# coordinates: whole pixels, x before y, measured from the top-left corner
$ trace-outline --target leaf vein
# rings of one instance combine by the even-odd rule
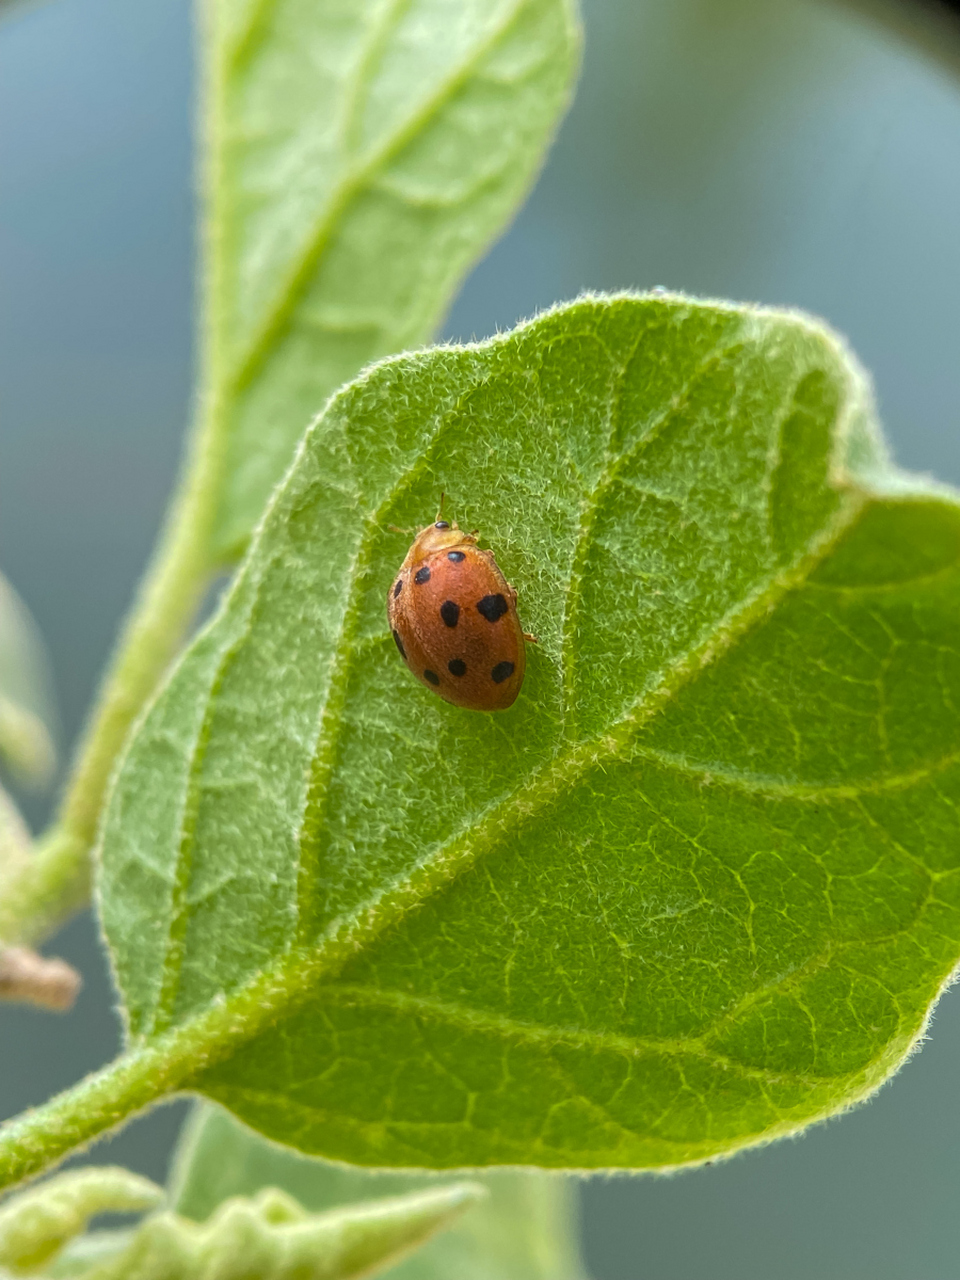
[[[595,524],[602,494],[620,477],[620,473],[652,444],[682,407],[696,381],[712,365],[742,341],[742,335],[738,333],[735,339],[725,338],[708,352],[673,396],[668,406],[653,418],[637,441],[623,453],[612,457],[612,447],[621,423],[624,382],[646,335],[641,332],[623,361],[614,382],[605,455],[608,460],[587,501],[581,504],[581,517],[575,545],[561,628],[561,663],[565,722],[564,736],[570,739],[576,738],[577,668],[575,658],[578,618],[582,601],[586,562],[595,537]]]
[[[744,1078],[775,1082],[789,1081],[810,1084],[823,1081],[824,1077],[801,1071],[773,1070],[751,1066],[710,1046],[707,1035],[684,1037],[654,1037],[603,1031],[575,1026],[553,1026],[469,1006],[432,995],[425,996],[396,990],[337,983],[322,987],[319,993],[333,998],[330,1003],[387,1009],[445,1023],[463,1030],[493,1033],[508,1039],[549,1047],[564,1045],[611,1051],[634,1059],[654,1055],[675,1058],[698,1058]],[[776,990],[779,983],[769,989]]]
[[[914,769],[872,777],[856,783],[831,784],[788,781],[771,774],[753,773],[732,768],[719,762],[696,762],[678,753],[637,745],[632,750],[633,757],[648,760],[697,781],[702,785],[723,784],[744,793],[775,799],[790,799],[818,805],[835,801],[855,801],[864,796],[888,794],[915,786],[960,763],[960,751],[949,752]]]

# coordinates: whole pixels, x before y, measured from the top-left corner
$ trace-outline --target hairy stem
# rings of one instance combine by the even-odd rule
[[[0,1126],[0,1192],[47,1169],[151,1105],[191,1086],[191,1079],[198,1071],[216,1064],[291,1009],[303,1003],[315,989],[318,978],[337,969],[344,958],[334,946],[330,955],[307,956],[295,953],[278,966],[259,975],[254,981],[163,1035],[134,1048],[42,1106]]]
[[[84,906],[90,895],[89,843],[72,835],[64,827],[56,826],[42,839],[30,859],[15,865],[0,868],[0,942],[23,945],[40,942],[62,922]]]
[[[41,1108],[27,1112],[0,1128],[0,1189],[8,1188],[53,1166],[71,1152],[83,1147],[164,1096],[176,1090],[190,1068],[196,1049],[192,1043],[186,1056],[175,1052],[176,1047],[165,1042],[124,1056],[54,1098]]]

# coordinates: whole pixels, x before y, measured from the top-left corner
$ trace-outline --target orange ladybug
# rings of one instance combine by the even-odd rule
[[[457,523],[439,519],[418,533],[388,593],[388,615],[394,641],[402,658],[416,677],[449,703],[472,710],[492,711],[510,708],[520,691],[525,671],[525,641],[534,639],[523,632],[516,609],[517,591],[506,582],[491,551],[478,548],[476,534],[460,532]]]

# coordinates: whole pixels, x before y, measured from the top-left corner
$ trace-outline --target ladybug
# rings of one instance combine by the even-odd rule
[[[389,590],[387,599],[389,623],[398,651],[415,676],[446,701],[470,710],[493,711],[510,708],[520,691],[525,671],[525,641],[535,639],[522,631],[516,608],[517,592],[505,580],[491,551],[478,548],[476,533],[463,533],[456,524],[439,519],[418,533]]]

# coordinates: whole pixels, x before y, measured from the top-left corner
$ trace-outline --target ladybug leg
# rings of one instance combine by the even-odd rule
[[[540,642],[537,637],[529,633],[523,632],[523,637],[526,642],[535,644]]]

